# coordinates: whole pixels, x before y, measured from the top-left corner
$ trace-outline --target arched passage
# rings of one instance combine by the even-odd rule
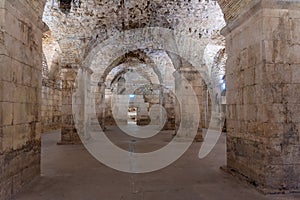
[[[39,107],[42,100],[37,96],[41,89],[39,84],[40,78],[41,61],[42,56],[41,45],[42,31],[40,31],[44,26],[41,22],[42,15],[44,4],[46,2],[31,3],[33,2],[12,2],[4,1],[3,6],[3,12],[13,14],[13,9],[20,10],[21,16],[15,16],[19,21],[23,16],[26,22],[20,26],[24,28],[25,34],[18,38],[21,42],[16,42],[20,47],[22,42],[26,41],[26,37],[34,39],[34,41],[24,48],[19,49],[33,49],[37,50],[34,56],[25,53],[26,57],[22,57],[21,51],[15,55],[13,49],[9,49],[12,45],[4,44],[4,46],[8,48],[8,54],[12,56],[16,56],[16,60],[33,67],[28,71],[21,69],[21,74],[25,77],[31,76],[32,85],[38,85],[35,90],[37,97],[31,114],[38,116],[33,122],[29,122],[32,133],[28,141],[28,137],[24,137],[22,141],[18,141],[19,131],[15,131],[12,139],[16,149],[22,151],[21,145],[18,144],[24,143],[24,148],[27,147],[34,150],[37,156],[34,160],[35,164],[30,165],[24,167],[34,167],[38,168],[39,159],[38,157],[40,148],[38,144],[40,139],[40,120],[38,117],[40,113]],[[68,41],[68,36],[64,37],[55,37],[57,39],[62,50],[62,64],[63,68],[61,70],[63,74],[63,88],[72,91],[75,72],[69,69],[72,67],[78,67],[84,54],[84,51],[77,51],[76,46],[82,47],[86,46],[85,37],[78,37],[73,38],[74,45],[69,45]],[[46,14],[43,19],[48,22],[49,15],[49,8],[55,7],[57,6],[62,12],[56,12],[60,17],[64,18],[65,22],[64,31],[68,27],[68,23],[72,23],[72,20],[68,21],[71,18],[69,14],[72,10],[81,9],[84,5],[74,1],[48,1],[46,8]],[[3,139],[4,152],[12,150],[9,143],[10,139]],[[155,19],[149,19],[150,25],[159,24],[160,15],[156,15]],[[15,33],[5,25],[5,34],[7,33],[14,37],[18,37],[19,35]],[[58,36],[61,30],[53,28],[53,24],[48,23],[50,28],[55,36]],[[168,22],[168,20],[163,20],[161,25],[164,27],[171,27],[171,24],[177,22]],[[72,118],[70,114],[63,117],[65,120],[64,122],[72,124]],[[23,103],[15,101],[13,107],[17,107],[16,104],[20,104],[19,108],[22,113],[24,113]],[[148,12],[152,12],[157,5],[153,4],[148,5]],[[11,125],[15,129],[19,122],[16,118]],[[68,102],[62,106],[64,110],[69,110]],[[19,174],[24,168],[16,170],[14,175]],[[3,23],[8,23],[10,19],[7,15]],[[11,91],[11,87],[5,87],[3,91]],[[5,35],[6,37],[4,42],[12,41]],[[31,96],[25,99],[29,101],[34,94],[28,96]],[[68,31],[70,36],[75,29]],[[14,110],[13,112],[14,116],[19,115]],[[26,79],[24,84],[29,84],[28,79]],[[20,156],[25,156],[25,153],[20,152]],[[14,184],[14,188],[18,188],[18,185]],[[37,145],[30,146],[31,142]],[[78,29],[72,34],[76,35]],[[14,190],[4,189],[7,191],[12,191]],[[73,131],[72,126],[68,127]],[[84,25],[80,21],[79,25]],[[52,20],[54,23],[59,21]],[[6,127],[5,129],[9,129],[11,127]],[[21,29],[19,33],[23,33]],[[69,52],[73,49],[73,53]],[[12,188],[12,185],[7,186]],[[6,155],[10,155],[8,152]],[[30,178],[34,176],[33,174]]]
[[[299,191],[298,156],[299,137],[298,122],[299,114],[298,107],[299,83],[297,75],[299,59],[298,53],[298,13],[299,3],[295,1],[272,0],[250,1],[218,0],[224,14],[228,26],[222,31],[226,36],[226,40],[228,57],[226,77],[227,81],[228,124],[228,167],[248,178],[266,192]],[[1,162],[3,167],[1,181],[1,198],[5,199],[15,192],[39,173],[40,137],[40,115],[41,65],[42,61],[41,40],[45,27],[41,20],[45,1],[13,1],[3,0],[0,6],[1,22],[0,39],[1,61],[5,73],[1,73]],[[90,35],[86,34],[73,38],[74,45],[69,46],[69,37],[62,37],[58,39],[62,48],[75,52],[64,51],[65,83],[71,91],[76,72],[70,71],[71,67],[80,67],[82,59],[86,54],[85,47],[89,46],[88,39]],[[111,24],[106,24],[98,27],[109,27],[103,34],[111,35],[112,30],[129,29],[133,27],[144,27],[148,24],[174,28],[173,25],[177,23],[176,18],[164,18],[158,21],[165,11],[163,8],[158,14],[134,23],[129,21],[123,21],[116,17],[119,13],[115,14]],[[72,20],[70,13],[83,8],[86,4],[73,1],[58,1],[61,12],[56,13],[65,19],[65,27],[77,20]],[[183,31],[197,37],[201,36],[207,31],[199,31],[187,26]],[[79,27],[87,32],[83,22],[69,31],[69,36],[75,34]],[[157,4],[146,4],[147,14],[156,9]],[[72,115],[65,115],[65,124],[72,125]],[[92,18],[93,13],[90,8],[87,13],[90,17],[86,16],[87,21]],[[98,24],[88,23],[96,32],[104,28],[94,29]],[[184,1],[178,6],[184,6],[189,3]],[[124,18],[125,12],[120,12],[120,16]],[[122,3],[121,8],[129,5]],[[105,8],[113,7],[110,3]],[[65,104],[65,109],[71,105]],[[73,131],[72,126],[69,127]]]
[[[142,53],[142,55],[137,54],[127,55],[127,59],[124,59],[117,63],[113,62],[111,66],[108,66],[103,75],[101,75],[106,77],[102,78],[99,74],[99,81],[104,79],[106,87],[105,92],[106,97],[105,100],[106,101],[105,108],[105,114],[104,118],[107,119],[105,124],[110,125],[114,124],[115,125],[111,110],[113,105],[111,105],[111,99],[112,95],[121,95],[120,98],[126,98],[131,95],[134,95],[134,88],[140,87],[144,84],[150,84],[148,85],[156,84],[160,84],[162,81],[162,77],[160,73],[152,60],[146,55]],[[124,82],[121,87],[120,86],[121,81],[125,81]],[[145,59],[141,59],[143,54]],[[128,110],[128,105],[124,107]],[[117,65],[116,67],[112,68],[113,65]],[[111,70],[109,74],[107,70]],[[101,117],[97,119],[101,121]],[[127,112],[122,114],[128,114]],[[138,107],[135,108],[138,109]]]

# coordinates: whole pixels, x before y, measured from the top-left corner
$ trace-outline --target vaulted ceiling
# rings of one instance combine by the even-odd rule
[[[179,33],[198,40],[205,39],[209,39],[211,43],[215,43],[219,45],[224,45],[224,39],[219,32],[225,25],[224,17],[220,8],[215,0],[179,0],[175,1],[167,0],[144,0],[136,1],[122,0],[118,1],[106,0],[97,1],[93,0],[48,0],[46,4],[43,20],[47,23],[53,35],[59,43],[63,53],[62,62],[68,64],[79,64],[89,52],[94,47],[116,33],[132,29],[148,27],[156,27],[167,28]]]

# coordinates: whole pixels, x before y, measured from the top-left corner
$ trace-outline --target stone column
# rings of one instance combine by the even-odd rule
[[[104,114],[105,118],[104,121],[105,119],[105,124],[108,126],[115,126],[116,124],[115,120],[113,116],[111,104],[112,102],[112,95],[113,95],[112,91],[106,89],[105,92],[105,107]]]
[[[129,99],[128,95],[114,94],[113,93],[112,100],[112,111],[113,117],[117,124],[118,125],[127,125],[128,121],[128,105]]]
[[[199,72],[195,70],[196,71],[190,71],[189,74],[192,73],[193,75],[192,74],[193,79],[191,80],[194,91],[197,96],[199,108],[199,112],[200,118],[199,122],[198,131],[195,140],[197,142],[202,142],[203,140],[202,130],[203,128],[202,122],[203,110],[203,101],[202,103],[203,95],[203,91],[202,78]]]
[[[77,69],[71,68],[63,68],[61,69],[62,77],[62,123],[61,136],[61,140],[58,144],[73,144],[80,143],[80,139],[78,135],[75,127],[73,115],[72,110],[72,97],[75,87],[75,81],[77,74]]]
[[[137,109],[137,125],[141,126],[146,125],[148,125],[150,121],[148,110],[149,104],[147,103],[145,103],[144,96],[142,95],[136,95],[134,101],[134,103]]]
[[[226,65],[227,93],[227,168],[234,173],[241,175],[265,193],[288,192],[300,192],[300,147],[299,133],[300,127],[300,49],[300,1],[262,0],[255,4],[249,4],[248,8],[236,20],[229,22],[223,33],[226,37],[226,46],[229,57]]]
[[[175,77],[175,85],[176,95],[177,97],[181,95],[192,95],[190,94],[186,94],[185,89],[186,91],[187,84],[191,85],[194,91],[194,93],[197,97],[198,103],[198,105],[188,104],[191,102],[186,102],[181,106],[189,106],[193,107],[195,106],[199,106],[199,113],[190,113],[191,117],[195,114],[201,116],[202,100],[202,88],[201,77],[198,71],[187,68],[180,68],[179,70],[175,71],[174,75]],[[181,115],[186,113],[182,113],[183,109],[179,107],[178,102],[177,102],[175,106],[175,132],[177,132],[179,127],[181,123],[186,123],[182,121]],[[203,141],[202,130],[202,122],[200,118],[197,130],[197,134],[195,138],[196,143],[197,142],[201,142]],[[185,81],[182,80],[187,80]]]
[[[149,104],[147,103],[140,103],[138,107],[137,108],[137,125],[142,126],[147,125],[149,124],[151,119],[150,119],[148,110]]]
[[[0,3],[0,97],[0,200],[10,199],[12,195],[20,190],[21,188],[40,174],[41,126],[41,103],[42,83],[41,79],[42,59],[42,40],[43,32],[47,30],[46,25],[41,21],[44,5],[43,1],[19,1],[1,0]]]
[[[95,98],[96,105],[97,117],[97,121],[94,122],[97,123],[101,126],[102,130],[105,130],[105,111],[106,107],[105,98],[105,91],[106,87],[105,83],[101,82],[99,82],[98,85],[98,87],[95,93],[96,99]]]
[[[165,125],[163,129],[164,130],[175,130],[175,103],[176,99],[172,97],[175,96],[170,91],[167,93],[163,93],[163,107],[165,108],[167,115],[167,120]]]

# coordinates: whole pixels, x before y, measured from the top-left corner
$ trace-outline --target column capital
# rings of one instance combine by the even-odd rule
[[[190,68],[178,68],[174,73],[173,71],[173,75],[175,78],[179,78],[182,75],[188,80],[190,81],[195,79],[196,78],[195,75],[199,73],[196,69]]]
[[[248,0],[238,1],[232,0],[233,3],[228,2],[226,7],[224,4],[222,9],[226,19],[227,23],[227,25],[221,30],[221,34],[225,36],[226,36],[232,31],[249,19],[251,17],[259,13],[263,10],[270,9],[289,10],[299,11],[300,9],[300,1],[290,0]],[[222,0],[220,0],[221,2],[221,6],[222,8]],[[226,1],[224,0],[223,0],[224,3]],[[230,4],[230,8],[228,7]]]

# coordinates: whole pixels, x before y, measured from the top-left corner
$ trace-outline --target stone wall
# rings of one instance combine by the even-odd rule
[[[298,53],[300,49],[299,40],[300,29],[299,24],[300,17],[299,13],[300,3],[295,1],[262,1],[252,9],[251,16],[247,15],[242,16],[236,21],[231,23],[224,31],[226,37],[228,56],[226,76],[227,82],[227,164],[229,169],[237,174],[241,175],[265,193],[290,192],[299,192],[300,171],[299,158],[299,119],[300,115],[299,106],[300,89],[299,80],[299,69],[300,57]]]
[[[41,20],[43,9],[43,1],[30,1],[2,0],[0,3],[0,64],[1,68],[0,79],[0,199],[7,200],[24,185],[40,174],[40,148],[41,116],[40,110],[41,102],[41,92],[42,40],[42,34],[45,27]]]
[[[43,133],[54,130],[60,129],[62,124],[61,119],[62,98],[62,93],[61,88],[57,87],[57,85],[53,83],[51,84],[52,83],[43,85],[42,90],[42,100],[41,113],[42,121],[41,119],[42,125],[42,133]]]
[[[42,103],[41,107],[42,127],[42,131],[43,133],[48,131],[60,129],[61,127],[61,118],[62,96],[62,89],[60,71],[60,56],[61,52],[58,44],[54,37],[52,36],[50,31],[48,31],[43,34],[43,55],[42,78]]]

